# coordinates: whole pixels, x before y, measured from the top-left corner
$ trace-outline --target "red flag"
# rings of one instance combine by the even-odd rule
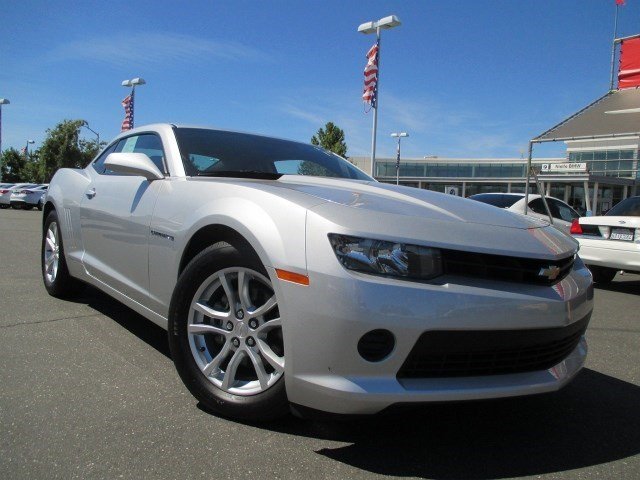
[[[619,6],[624,6],[625,4],[625,0],[615,0],[616,5]]]
[[[364,72],[364,88],[362,98],[365,103],[370,105],[374,108],[376,108],[377,91],[378,65],[378,60],[379,44],[377,41],[371,48],[366,55],[367,61]]]
[[[121,104],[124,108],[125,112],[125,116],[122,122],[121,127],[121,131],[129,130],[133,128],[133,98],[132,94],[131,94],[124,98]]]
[[[618,88],[621,89],[640,86],[640,38],[634,38],[632,39],[621,41],[620,54],[620,60],[618,76]]]

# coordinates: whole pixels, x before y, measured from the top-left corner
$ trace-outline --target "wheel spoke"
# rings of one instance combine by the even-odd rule
[[[219,279],[223,288],[229,304],[229,308],[230,312],[235,312],[236,308],[236,300],[234,292],[228,281],[227,276],[223,273],[219,273]]]
[[[247,353],[252,362],[258,378],[261,387],[264,391],[268,387],[269,375],[266,371],[260,356],[251,348],[247,350]]]
[[[229,333],[228,331],[222,328],[212,325],[201,323],[196,324],[192,324],[188,325],[188,332],[191,334],[218,334],[222,335],[226,337]]]
[[[266,342],[261,339],[257,339],[257,345],[262,355],[274,369],[278,372],[284,372],[284,358],[276,355],[271,348]]]
[[[281,327],[282,323],[280,318],[276,318],[271,320],[270,320],[261,324],[257,329],[255,329],[256,334],[263,333],[264,333],[272,329],[277,327]]]
[[[48,231],[47,234],[47,239],[51,240],[55,245],[55,236],[54,229],[50,226]]]
[[[225,358],[228,354],[230,350],[230,342],[226,341],[223,347],[219,353],[203,368],[203,372],[206,376],[210,376],[211,372],[219,369],[220,365]]]
[[[222,390],[228,390],[234,381],[236,375],[237,369],[245,354],[242,350],[236,350],[233,356],[229,362],[225,371],[224,378],[222,384]]]
[[[52,253],[52,254],[47,257],[45,257],[45,266],[48,270],[50,268],[53,263],[55,259],[55,254]]]
[[[55,251],[55,247],[56,248],[54,243],[51,239],[47,237],[46,239],[46,243],[50,250],[51,251]]]
[[[251,317],[256,317],[261,316],[267,313],[277,305],[277,301],[275,295],[273,295],[261,306],[257,308],[250,312],[249,312]]]
[[[231,312],[224,312],[216,310],[202,303],[197,302],[193,307],[196,311],[207,317],[220,320],[227,320],[230,316]]]
[[[249,277],[243,270],[238,273],[238,289],[239,299],[241,304],[244,311],[247,313],[249,308],[252,304],[251,300],[249,296]]]

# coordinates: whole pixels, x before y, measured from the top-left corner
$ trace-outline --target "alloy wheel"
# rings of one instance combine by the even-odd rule
[[[191,352],[202,373],[217,387],[228,393],[238,395],[253,395],[263,392],[275,384],[283,375],[285,361],[282,334],[282,326],[276,298],[269,279],[254,270],[242,267],[234,267],[218,271],[206,279],[196,292],[190,305],[187,331]]]
[[[57,275],[59,263],[60,248],[58,236],[57,222],[51,222],[47,230],[46,234],[44,250],[44,264],[45,276],[48,283],[51,284],[55,281]]]

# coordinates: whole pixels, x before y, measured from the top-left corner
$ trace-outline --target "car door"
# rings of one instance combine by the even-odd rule
[[[160,137],[152,132],[127,137],[112,145],[87,169],[91,179],[83,197],[80,209],[80,218],[83,248],[83,263],[88,273],[99,280],[136,301],[145,304],[148,296],[149,285],[148,266],[148,242],[152,215],[157,196],[166,181],[162,180],[150,181],[140,176],[119,174],[105,169],[104,162],[108,154],[114,152],[131,152],[147,154],[163,173],[167,174],[164,158],[164,151]]]

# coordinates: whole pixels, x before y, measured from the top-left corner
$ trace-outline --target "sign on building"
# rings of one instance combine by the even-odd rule
[[[452,195],[459,196],[459,187],[457,186],[452,186],[449,185],[445,186],[445,193]]]
[[[540,173],[545,174],[550,173],[583,172],[587,172],[587,163],[554,163],[550,164],[546,164],[542,164]]]

